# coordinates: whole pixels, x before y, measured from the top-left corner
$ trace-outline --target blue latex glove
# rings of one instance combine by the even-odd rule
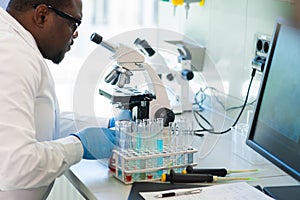
[[[119,115],[115,117],[110,119],[109,122],[109,128],[115,127],[115,122],[118,121],[126,120],[128,121],[132,121],[132,114],[130,110],[122,110]]]
[[[83,146],[84,152],[83,158],[86,159],[99,159],[108,158],[112,155],[112,151],[116,146],[115,131],[105,128],[90,127],[83,130],[77,133],[73,134],[72,134],[80,139]]]

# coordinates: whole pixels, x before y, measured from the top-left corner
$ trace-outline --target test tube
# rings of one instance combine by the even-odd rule
[[[146,169],[146,159],[140,159],[139,162],[139,169]],[[144,173],[140,173],[139,175],[139,179],[141,180],[145,180],[146,178],[146,173],[142,172]],[[144,152],[139,155],[144,157],[145,155],[146,157],[146,153]]]
[[[169,153],[171,152],[172,141],[173,129],[173,122],[170,122],[167,128],[166,138],[165,136],[164,141],[164,152]],[[168,157],[164,157],[163,164],[164,166],[171,167],[172,165],[172,161],[171,156],[166,156]]]
[[[139,153],[143,152],[142,151],[142,146],[143,146],[142,142],[143,132],[144,132],[143,130],[144,128],[141,120],[139,119],[137,119],[135,124],[136,140],[136,151]]]
[[[119,147],[119,151],[122,152],[123,152],[123,151],[125,148],[124,141],[123,143],[124,137],[124,122],[122,121],[117,121],[115,127],[116,131],[116,135],[117,145]]]
[[[134,157],[135,151],[135,131],[135,124],[134,122],[130,122],[126,121],[124,126],[125,136],[125,142],[124,140],[125,148],[125,152],[128,157]],[[136,167],[136,161],[134,160],[129,160],[127,163],[128,166],[127,167],[128,170],[134,170]]]
[[[147,134],[149,146],[148,147],[149,151],[148,153],[148,157],[146,165],[148,169],[151,168],[155,168],[156,166],[156,158],[151,157],[156,153],[156,134],[157,136],[156,129],[156,120],[152,119],[147,119]],[[149,179],[153,179],[154,175],[154,173],[152,172],[147,172],[147,178]]]
[[[120,135],[120,143],[121,151],[122,151],[126,154],[128,154],[130,149],[132,149],[132,145],[131,143],[132,137],[131,122],[126,121],[122,121],[119,125]]]
[[[134,160],[133,163],[134,166],[133,167],[134,170],[139,170],[141,166],[141,164],[140,160]],[[140,180],[140,174],[138,173],[133,173],[132,176],[133,181],[137,181]],[[138,156],[139,158],[140,154],[136,152],[134,152],[133,157],[137,158]]]
[[[167,142],[166,141],[167,145],[167,151],[170,152],[171,148],[173,148],[171,147],[175,145],[173,143],[174,141],[173,142],[174,137],[173,139],[174,135],[174,127],[173,122],[170,122],[168,127]]]
[[[164,120],[163,118],[159,118],[156,120],[157,136],[157,152],[162,156],[158,158],[157,159],[157,167],[163,167],[163,151],[164,145],[163,140],[164,132],[163,134],[164,124]],[[157,173],[158,178],[159,176],[160,178],[163,173],[163,170],[159,170]]]
[[[191,122],[187,123],[187,144],[188,150],[193,150],[192,143],[193,145],[194,131],[194,125],[192,120]],[[188,153],[187,156],[187,163],[189,164],[193,163],[193,153]]]
[[[127,148],[128,154],[129,152],[132,156],[133,155],[136,144],[135,146],[135,123],[130,121],[128,122],[127,123],[127,132],[126,136]]]
[[[173,122],[172,125],[172,146],[170,147],[170,151],[173,153],[177,153],[178,151],[178,137],[177,133],[178,135],[177,125],[178,123],[177,122]],[[177,154],[175,154],[170,157],[172,167],[173,166],[177,164]]]
[[[163,120],[165,119],[161,118],[158,118],[156,122],[157,141],[156,140],[157,151],[160,153],[164,152],[163,151],[164,143],[163,138],[164,140],[163,134],[164,122]]]
[[[178,152],[182,152],[186,150],[185,146],[186,126],[186,122],[185,120],[181,118],[177,124],[178,133],[177,137],[178,141],[178,148],[177,146]],[[185,157],[183,153],[179,153],[177,156],[176,164],[179,165],[184,165],[185,163]],[[181,171],[181,168],[177,169],[180,171]]]
[[[116,141],[118,149],[117,149],[122,155],[123,149],[122,150],[123,146],[122,144],[121,146],[122,141],[121,140],[121,135],[122,135],[121,131],[123,128],[122,129],[123,123],[122,121],[117,121],[115,125],[116,135]],[[115,163],[119,163],[116,166],[116,173],[119,179],[122,179],[123,170],[124,170],[122,163],[123,163],[122,160],[122,156],[117,156],[117,162]]]
[[[134,156],[137,157],[141,156],[143,152],[143,145],[142,141],[143,137],[143,128],[142,120],[138,119],[137,119],[134,124],[135,136],[135,152]],[[140,159],[135,161],[135,169],[140,170],[142,167],[145,168],[145,163],[144,161]],[[145,174],[141,175],[142,174],[134,174],[133,179],[134,181],[143,180],[145,176]],[[141,179],[141,176],[143,176],[143,179]]]
[[[131,170],[131,163],[127,160],[125,158],[129,156],[129,151],[128,153],[129,147],[128,138],[129,126],[128,122],[123,121],[123,122],[119,124],[121,125],[119,126],[120,130],[120,136],[121,150],[123,155],[125,160],[122,163],[122,168],[124,175],[124,181],[126,182],[130,182],[132,178],[131,174],[128,174],[124,172],[127,170]]]
[[[119,124],[120,126],[120,121],[116,121],[115,123],[115,127],[116,141],[116,145],[119,150],[120,147],[120,131]]]
[[[143,133],[144,142],[143,142],[144,144],[145,152],[149,152],[150,147],[149,146],[149,120],[147,119],[143,119],[143,127],[144,135]]]
[[[149,130],[148,134],[150,142],[150,150],[152,153],[156,152],[156,142],[157,132],[158,134],[157,130],[156,121],[155,119],[149,119]]]
[[[184,121],[183,119],[180,119],[178,123],[177,122],[178,127],[177,125],[178,134],[177,132],[178,136],[177,134],[178,139],[177,137],[178,140],[177,145],[178,145],[177,147],[179,151],[185,150],[184,149],[184,140],[185,132],[184,134],[185,129],[184,124],[185,126]]]
[[[172,135],[172,143],[173,145],[171,147],[171,151],[175,151],[175,152],[177,151],[178,143],[178,139],[177,135],[178,133],[177,126],[177,122],[174,122],[172,125],[172,130],[173,128]]]

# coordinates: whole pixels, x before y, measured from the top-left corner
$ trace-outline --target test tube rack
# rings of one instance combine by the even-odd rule
[[[158,152],[148,153],[150,152],[139,153],[133,150],[129,151],[117,150],[113,150],[113,154],[111,160],[111,165],[113,165],[114,170],[111,169],[113,176],[125,184],[131,184],[135,181],[160,181],[162,173],[167,173],[170,169],[174,169],[175,171],[179,172],[188,166],[195,166],[198,164],[194,163],[194,155],[198,149],[190,148],[186,150],[175,151],[165,146],[163,152]]]

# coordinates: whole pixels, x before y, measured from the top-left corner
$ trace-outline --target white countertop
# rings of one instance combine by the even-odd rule
[[[211,144],[215,144],[209,154],[203,157],[205,153],[211,145],[205,146],[202,145],[204,138],[197,137],[193,147],[199,149],[201,152],[196,153],[194,158],[197,163],[197,167],[208,168],[226,168],[231,170],[244,169],[258,169],[259,171],[254,173],[236,174],[232,174],[232,176],[247,177],[252,177],[256,179],[252,181],[248,181],[249,184],[254,185],[266,186],[287,185],[299,185],[299,182],[289,176],[281,170],[266,160],[260,159],[263,160],[256,164],[253,164],[232,152],[233,141],[232,143],[232,133],[228,133],[224,135],[218,136],[207,135],[211,140]],[[126,200],[130,194],[131,185],[125,185],[111,175],[107,167],[107,163],[100,162],[96,160],[82,160],[81,162],[71,167],[69,171],[65,174],[67,177],[83,196],[88,199],[111,200]],[[253,155],[260,157],[257,153],[251,150]],[[238,144],[246,147],[245,143]],[[205,148],[201,150],[201,146]]]

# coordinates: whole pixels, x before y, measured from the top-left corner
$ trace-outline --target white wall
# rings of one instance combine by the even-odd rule
[[[275,19],[278,17],[288,17],[291,13],[291,4],[278,0],[206,0],[205,7],[200,7],[199,4],[190,4],[190,10],[188,19],[185,18],[185,11],[184,7],[177,7],[176,16],[173,16],[173,10],[170,3],[162,2],[159,3],[159,20],[158,18],[159,27],[169,29],[180,32],[191,38],[200,44],[206,46],[208,55],[209,55],[219,75],[215,77],[217,82],[221,79],[224,85],[225,92],[238,98],[243,99],[246,92],[248,82],[250,77],[251,69],[250,65],[254,52],[254,37],[255,33],[260,32],[267,34],[272,35]],[[258,74],[254,85],[252,99],[255,98],[259,84],[260,77]],[[204,71],[209,70],[208,68],[212,66],[204,66]],[[210,80],[212,83],[214,80]]]

